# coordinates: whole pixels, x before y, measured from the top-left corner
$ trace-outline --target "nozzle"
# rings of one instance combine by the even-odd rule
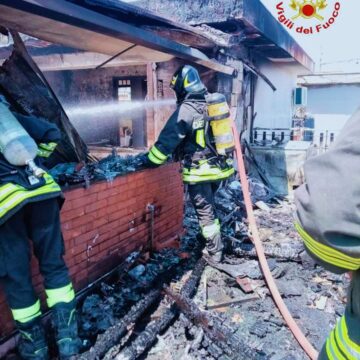
[[[40,178],[41,178],[45,175],[45,171],[41,168],[37,166],[33,160],[28,160],[26,163],[29,168],[35,177]]]

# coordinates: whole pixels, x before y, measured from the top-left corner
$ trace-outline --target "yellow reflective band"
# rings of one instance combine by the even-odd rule
[[[196,80],[190,83],[188,79],[188,75],[187,75],[184,80],[184,87],[186,88],[196,83],[198,81]]]
[[[52,151],[50,152],[54,151],[57,146],[57,143],[53,142],[49,142],[51,143],[41,143],[40,142],[39,147],[47,151]]]
[[[329,340],[329,348],[332,355],[330,358],[330,359],[339,360],[351,360],[353,359],[348,359],[343,356],[341,352],[338,348],[335,338],[335,334],[334,329],[331,333],[328,342]]]
[[[342,352],[346,355],[349,360],[356,360],[360,358],[360,353],[356,354],[356,351],[351,348],[346,342],[345,337],[343,332],[346,331],[347,333],[347,327],[346,330],[343,327],[342,321],[346,319],[342,318],[337,325],[335,329],[335,337],[337,341],[337,343]],[[345,326],[346,328],[346,323]]]
[[[308,234],[305,231],[298,223],[295,223],[295,227],[304,241],[307,248],[319,258],[324,261],[328,263],[347,270],[356,270],[360,269],[360,258],[356,258],[346,255],[341,252],[330,247],[320,243],[315,240]]]
[[[11,309],[14,320],[17,321],[21,323],[26,323],[32,320],[41,315],[40,305],[40,301],[38,300],[35,304],[29,307],[21,309]]]
[[[330,255],[326,255],[317,249],[312,245],[310,243],[304,242],[305,246],[310,252],[314,254],[323,261],[334,266],[347,270],[357,270],[358,268],[357,266],[349,264],[348,262],[342,262],[344,261],[334,259],[334,257]]]
[[[45,290],[47,297],[47,303],[50,308],[59,303],[68,303],[75,299],[75,292],[73,288],[72,284],[70,284],[66,286],[61,288],[55,289],[50,289],[52,290],[47,289]]]
[[[183,181],[186,182],[192,183],[208,181],[213,181],[222,180],[226,179],[233,174],[234,174],[234,169],[233,169],[214,175],[205,175],[201,176],[197,175],[183,175]]]
[[[8,212],[13,209],[25,200],[30,198],[56,192],[61,192],[61,188],[59,186],[52,178],[49,174],[45,174],[44,177],[46,181],[45,185],[34,190],[28,190],[18,185],[14,185],[14,190],[15,190],[13,194],[6,197],[0,204],[0,217],[4,216]]]
[[[37,156],[43,157],[47,158],[51,156],[52,152],[50,151],[45,150],[38,148],[37,152]]]
[[[166,161],[165,160],[167,159],[167,155],[164,154],[154,146],[153,146],[150,151],[152,154],[160,160]]]
[[[177,75],[173,77],[171,81],[171,85],[174,86],[175,86],[178,76],[179,75]]]
[[[348,332],[348,330],[345,317],[343,316],[341,320],[341,334],[344,339],[346,344],[353,355],[356,359],[360,359],[360,344],[357,344],[350,339]]]
[[[215,235],[219,234],[221,230],[219,221],[217,218],[214,223],[210,225],[202,227],[202,234],[206,240],[207,239],[212,237]]]
[[[18,190],[17,186],[11,183],[9,183],[0,187],[0,200],[1,202],[2,198],[6,197],[11,193]]]
[[[160,160],[151,153],[149,153],[148,156],[149,160],[153,163],[158,165],[162,165],[164,162],[161,160]]]
[[[234,174],[235,170],[234,168],[230,168],[226,170],[223,170],[217,167],[211,167],[207,164],[205,164],[199,169],[189,169],[183,168],[183,181],[191,183],[207,181],[211,181],[222,180],[227,178]]]
[[[196,143],[203,148],[205,148],[206,144],[205,141],[205,133],[204,129],[201,129],[196,131]]]

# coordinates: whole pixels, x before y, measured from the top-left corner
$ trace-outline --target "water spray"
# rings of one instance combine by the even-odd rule
[[[138,111],[149,109],[154,109],[163,107],[168,106],[176,105],[176,99],[160,99],[162,100],[146,101],[115,101],[99,103],[91,104],[84,104],[73,106],[65,106],[66,112],[70,119],[81,116],[88,116],[121,115]]]

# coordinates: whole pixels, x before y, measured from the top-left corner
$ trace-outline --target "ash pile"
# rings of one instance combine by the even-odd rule
[[[285,324],[268,291],[253,246],[249,240],[240,182],[234,181],[223,186],[216,195],[218,215],[225,225],[223,229],[227,242],[227,254],[222,265],[210,265],[201,258],[202,241],[194,209],[187,202],[184,226],[187,230],[180,249],[167,251],[138,258],[128,271],[121,275],[117,282],[103,283],[95,293],[85,299],[80,307],[82,336],[87,351],[78,359],[146,359],[150,360],[169,359],[210,359],[242,359],[301,360],[307,358]],[[251,179],[250,184],[255,211],[262,239],[273,275],[289,309],[304,332],[317,349],[321,348],[327,335],[343,312],[348,280],[343,276],[333,275],[316,266],[305,252],[301,241],[294,229],[293,222],[294,204],[288,199],[277,199],[273,192],[257,180]]]
[[[101,160],[95,160],[86,164],[72,163],[61,163],[52,168],[49,172],[60,185],[64,187],[68,186],[81,184],[87,186],[89,186],[91,182],[103,180],[111,181],[120,176],[142,169],[141,158],[142,154],[135,156],[130,155],[122,156],[117,155],[115,149],[113,149],[112,154]]]

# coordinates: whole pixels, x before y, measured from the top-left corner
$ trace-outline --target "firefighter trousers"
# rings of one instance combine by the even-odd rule
[[[319,356],[319,360],[360,360],[360,271],[358,271],[353,273],[352,280],[348,295],[348,302],[344,316],[340,320],[329,336]]]
[[[21,322],[27,322],[40,315],[40,303],[32,285],[31,264],[32,249],[29,240],[30,238],[32,246],[39,265],[40,272],[43,278],[48,298],[48,305],[52,306],[57,302],[69,302],[74,295],[67,267],[63,259],[64,245],[60,224],[59,205],[58,200],[55,198],[28,204],[21,209],[4,223],[0,228],[0,282],[4,289],[8,303],[13,313],[14,319]]]
[[[203,236],[207,243],[207,250],[211,255],[223,250],[223,244],[221,236],[220,225],[218,218],[217,218],[214,200],[215,195],[221,183],[220,181],[218,182],[207,183],[189,184],[188,188],[189,195],[197,215]]]

